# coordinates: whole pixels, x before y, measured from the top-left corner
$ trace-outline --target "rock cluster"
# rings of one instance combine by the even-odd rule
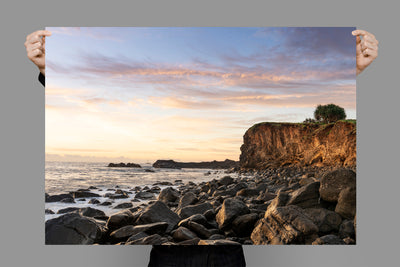
[[[46,221],[46,244],[119,244],[132,245],[136,244],[193,245],[225,245],[252,244],[256,245],[275,244],[355,244],[355,210],[356,176],[354,170],[310,167],[285,167],[274,169],[242,173],[236,179],[228,176],[197,184],[192,182],[184,184],[178,179],[174,184],[164,183],[167,187],[161,190],[156,183],[151,187],[136,187],[126,191],[118,189],[107,196],[129,196],[134,191],[136,195],[127,204],[119,206],[120,211],[108,216],[93,208],[62,210],[62,216]],[[46,194],[46,201],[60,201],[67,198],[85,197],[76,192],[89,193],[89,191],[81,190],[67,194],[50,196]],[[151,201],[134,207],[128,204],[144,199]],[[95,197],[90,200],[93,205],[103,205],[94,201]],[[45,211],[50,214],[50,210]]]

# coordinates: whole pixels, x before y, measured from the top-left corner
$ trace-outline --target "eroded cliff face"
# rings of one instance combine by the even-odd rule
[[[286,123],[260,123],[255,125],[248,129],[244,136],[244,142],[241,147],[240,164],[241,168],[246,169],[261,169],[292,165],[303,166],[337,166],[356,167],[356,125],[350,122],[340,121],[335,123],[322,125],[310,124]]]

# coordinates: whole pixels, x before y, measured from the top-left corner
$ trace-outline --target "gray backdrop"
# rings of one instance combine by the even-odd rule
[[[357,78],[358,160],[358,205],[357,222],[358,237],[356,246],[244,246],[247,266],[352,266],[397,266],[394,253],[399,251],[399,219],[396,193],[399,185],[399,177],[395,172],[398,148],[398,137],[396,101],[398,86],[394,85],[398,56],[399,34],[393,29],[398,24],[396,2],[336,1],[281,1],[274,3],[270,1],[201,0],[195,1],[130,1],[127,5],[117,1],[92,0],[88,1],[31,1],[6,1],[1,3],[1,73],[2,77],[1,98],[1,169],[1,252],[1,266],[147,266],[151,246],[44,246],[44,135],[45,131],[44,90],[37,80],[38,71],[27,58],[24,45],[26,35],[47,26],[356,26],[374,33],[380,42],[379,55],[374,64]]]

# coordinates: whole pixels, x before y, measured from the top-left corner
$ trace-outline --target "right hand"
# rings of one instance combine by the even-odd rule
[[[38,67],[40,72],[44,75],[45,75],[45,37],[47,36],[51,36],[51,32],[46,30],[40,30],[32,33],[27,36],[26,39],[25,45],[27,53],[28,58]]]

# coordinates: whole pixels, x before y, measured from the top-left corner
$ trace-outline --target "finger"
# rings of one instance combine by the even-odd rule
[[[363,47],[375,50],[379,49],[378,48],[377,44],[369,42],[365,42],[365,40],[362,44]]]
[[[29,45],[27,48],[27,51],[32,51],[36,49],[42,49],[42,44],[39,42],[37,42],[37,43]]]
[[[357,36],[359,35],[364,36],[370,33],[366,32],[368,31],[360,30],[354,30],[353,32],[352,30],[352,34],[353,36]]]
[[[363,37],[363,40],[370,42],[377,43],[378,43],[378,42],[374,36],[367,35]]]
[[[360,44],[361,43],[361,39],[357,34],[356,39],[356,44]]]
[[[30,39],[34,36],[50,36],[52,33],[50,31],[44,30],[38,30],[40,31],[36,31],[28,35],[27,34],[26,40],[29,40]]]
[[[42,41],[42,37],[43,38],[46,36],[51,36],[52,33],[49,31],[43,30],[39,30],[41,31],[37,31],[27,36],[27,41],[34,42],[38,41]]]
[[[28,55],[29,58],[32,59],[39,56],[43,54],[41,50],[40,49],[36,49],[34,50],[29,52]]]

